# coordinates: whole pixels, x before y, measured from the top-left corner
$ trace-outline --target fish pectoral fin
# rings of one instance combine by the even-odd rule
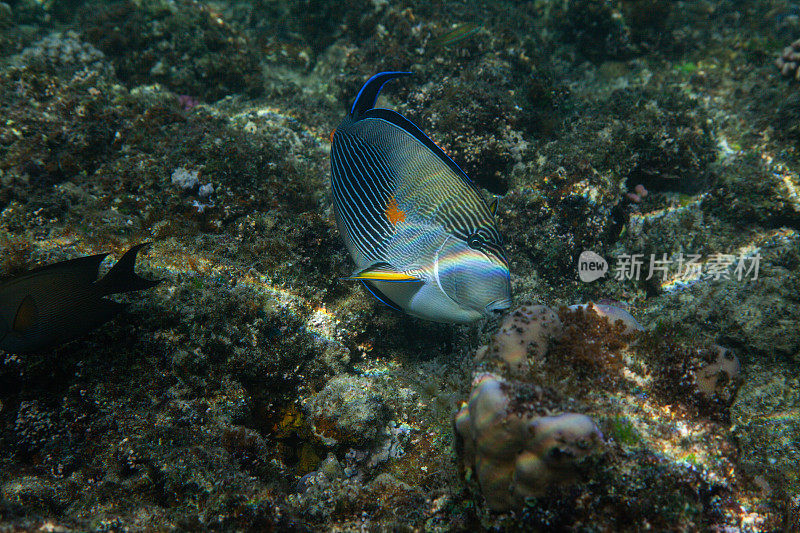
[[[37,307],[33,298],[28,294],[22,301],[17,309],[12,328],[14,332],[23,334],[31,328],[35,323],[37,319],[38,313]]]
[[[364,269],[354,272],[354,274],[344,279],[351,280],[377,281],[392,282],[423,282],[421,278],[406,273],[398,270],[388,263],[376,263]]]

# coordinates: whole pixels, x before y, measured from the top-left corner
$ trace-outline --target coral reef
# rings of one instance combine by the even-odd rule
[[[798,512],[800,316],[800,121],[793,45],[776,69],[776,52],[798,37],[800,10],[786,1],[602,0],[483,2],[244,0],[18,0],[0,5],[0,276],[109,249],[116,259],[134,243],[155,241],[139,267],[144,275],[165,280],[153,292],[133,300],[121,318],[49,354],[0,355],[0,530],[247,530],[313,531],[646,530],[780,531],[794,528]],[[377,102],[415,120],[472,177],[487,201],[499,196],[498,226],[506,242],[515,300],[541,302],[495,321],[463,328],[420,322],[381,307],[356,285],[340,280],[353,270],[330,209],[329,139],[364,80],[379,70],[413,70],[415,82],[394,84]],[[576,261],[585,250],[607,259],[610,272],[591,284],[579,281]],[[614,275],[621,257],[644,256],[639,278]],[[739,277],[730,257],[758,263],[757,271]],[[677,262],[694,253],[702,270],[677,272]],[[650,255],[672,266],[647,278]]]
[[[645,469],[663,453],[708,457],[706,483],[716,483],[720,501],[729,501],[730,491],[722,480],[735,457],[735,448],[724,422],[740,382],[738,361],[729,351],[719,346],[704,349],[668,344],[646,332],[630,314],[610,304],[587,304],[562,308],[558,314],[544,306],[525,306],[511,313],[489,343],[476,352],[473,390],[455,418],[459,455],[469,479],[473,471],[479,491],[489,508],[498,511],[537,509],[550,517],[543,524],[573,527],[584,520],[616,520],[598,509],[601,503],[589,494],[614,494],[630,482],[625,472]],[[644,414],[670,409],[678,427],[691,427],[680,444],[669,443],[669,434],[661,423]],[[670,487],[689,486],[698,482],[694,473],[668,474]],[[572,498],[581,498],[572,503],[573,515],[568,518],[557,507]],[[705,506],[701,513],[717,511]],[[525,363],[518,364],[520,349]],[[715,449],[708,438],[723,447]]]

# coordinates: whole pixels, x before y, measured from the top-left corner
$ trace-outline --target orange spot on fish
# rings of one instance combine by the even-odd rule
[[[394,225],[396,225],[400,222],[405,221],[405,212],[399,209],[397,202],[394,196],[391,196],[388,201],[385,210],[385,214],[388,220]]]
[[[336,129],[335,129],[331,131],[330,136],[330,142],[333,143],[333,139],[336,132]]]

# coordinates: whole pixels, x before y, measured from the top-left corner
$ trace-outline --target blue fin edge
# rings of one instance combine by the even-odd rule
[[[370,286],[370,284],[363,280],[360,281],[368,291],[379,301],[388,307],[389,307],[398,311],[403,311],[387,297],[380,292],[377,288]],[[383,296],[383,298],[380,297]]]
[[[391,80],[400,77],[412,75],[412,72],[392,71],[375,74],[362,87],[356,97],[350,111],[350,115],[356,118],[359,117],[374,107],[380,92],[385,84]]]

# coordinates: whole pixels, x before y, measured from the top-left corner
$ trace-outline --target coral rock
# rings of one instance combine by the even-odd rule
[[[791,77],[800,80],[800,69],[797,68],[800,64],[800,38],[782,50],[781,56],[776,59],[776,66],[781,70],[781,74],[786,77]]]
[[[498,332],[490,345],[479,350],[476,356],[480,359],[490,356],[498,358],[507,363],[512,372],[521,370],[525,368],[529,350],[534,357],[542,357],[547,351],[550,341],[561,337],[562,325],[556,313],[546,306],[540,305],[520,307],[507,316]]]
[[[491,374],[482,374],[477,377],[468,403],[463,404],[456,418],[456,430],[463,440],[466,463],[475,469],[482,492],[489,506],[495,510],[504,510],[522,505],[525,498],[543,495],[549,487],[571,481],[574,477],[578,461],[598,450],[602,440],[602,435],[592,419],[584,415],[572,413],[543,417],[519,408],[509,395],[513,395],[514,387],[498,376]]]

